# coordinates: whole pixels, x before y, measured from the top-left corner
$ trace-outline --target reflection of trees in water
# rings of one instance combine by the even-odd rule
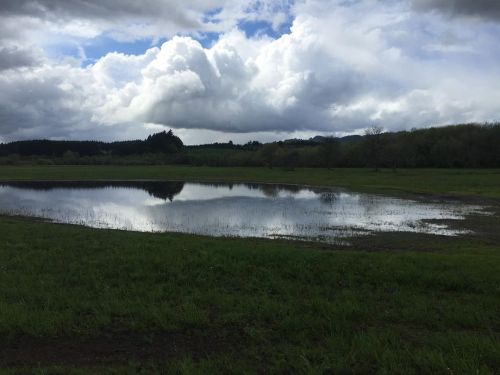
[[[338,193],[331,191],[325,191],[321,193],[319,197],[321,203],[326,204],[333,205],[338,199]]]
[[[152,196],[160,199],[172,201],[183,189],[185,182],[177,181],[17,181],[0,183],[0,187],[7,186],[23,189],[32,190],[75,189],[90,189],[113,188],[130,188],[141,189],[147,192]],[[194,184],[216,188],[227,188],[231,190],[235,187],[239,186],[243,186],[250,190],[254,190],[262,192],[266,197],[273,198],[277,197],[282,192],[294,195],[304,190],[311,191],[320,195],[321,202],[326,203],[333,203],[337,198],[337,192],[304,187],[299,185],[273,184],[252,183],[202,182]]]
[[[210,187],[219,188],[227,188],[230,190],[232,190],[235,184],[234,183],[220,182],[189,182],[189,184],[194,185],[206,186]]]
[[[301,187],[297,185],[280,185],[281,190],[285,191],[289,193],[297,193],[304,189]]]
[[[279,188],[277,186],[273,185],[262,185],[261,188],[260,188],[264,195],[267,197],[273,198],[278,196],[279,192]]]
[[[267,184],[244,184],[247,188],[261,191],[267,197],[273,198],[278,196],[280,192],[285,192],[293,194],[299,193],[302,189],[300,186],[292,185]]]
[[[184,186],[184,182],[176,182],[173,181],[169,182],[154,182],[146,183],[140,188],[142,188],[154,197],[166,200],[172,201],[176,195],[178,195],[182,190]]]
[[[274,184],[252,183],[230,183],[224,182],[220,183],[208,182],[201,183],[196,183],[203,186],[207,186],[217,188],[229,188],[230,191],[236,186],[243,186],[250,190],[261,191],[266,197],[270,197],[272,198],[278,196],[279,192],[286,192],[290,193],[295,194],[303,190],[303,187],[296,185]]]
[[[277,197],[280,191],[295,194],[299,192],[303,189],[301,186],[295,185],[273,184],[246,183],[243,185],[250,190],[257,190],[261,191],[267,197]]]
[[[29,190],[47,191],[55,189],[91,189],[114,188],[130,188],[141,189],[145,191],[155,198],[172,201],[175,196],[181,192],[184,186],[184,182],[176,181],[28,181],[16,182],[1,183],[0,186],[5,187],[12,187]]]
[[[369,216],[383,212],[383,208],[387,203],[382,201],[380,198],[374,195],[360,194],[359,199],[359,205],[363,210],[365,216]]]
[[[244,183],[243,185],[249,189],[250,190],[260,190],[260,189],[262,185],[263,184],[253,183]]]

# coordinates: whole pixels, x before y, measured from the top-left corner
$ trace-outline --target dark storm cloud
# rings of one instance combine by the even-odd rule
[[[14,68],[34,66],[41,62],[41,58],[35,53],[29,49],[23,49],[16,46],[11,46],[9,47],[0,47],[0,71]]]
[[[420,11],[430,11],[434,10],[454,16],[474,17],[483,19],[500,21],[500,0],[412,0],[413,8]]]
[[[108,0],[104,1],[100,0],[2,0],[0,3],[0,15],[5,16],[26,16],[44,19],[68,19],[75,18],[97,20],[108,20],[128,18],[163,19],[173,22],[179,26],[190,28],[200,26],[198,20],[181,6],[183,2],[169,1],[143,0],[144,1],[128,0]]]

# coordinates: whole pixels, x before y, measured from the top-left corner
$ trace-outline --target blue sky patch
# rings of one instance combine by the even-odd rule
[[[84,65],[91,64],[108,53],[115,52],[131,55],[136,55],[143,54],[148,49],[157,45],[161,45],[160,41],[153,45],[153,39],[150,38],[146,39],[140,39],[133,42],[120,42],[106,36],[100,36],[102,37],[95,38],[85,43],[83,46],[87,60]]]
[[[257,36],[266,35],[274,39],[278,38],[282,35],[289,32],[291,25],[291,20],[282,24],[277,30],[273,28],[271,22],[260,20],[255,21],[240,21],[237,26],[243,31],[244,31],[247,38],[255,37]]]

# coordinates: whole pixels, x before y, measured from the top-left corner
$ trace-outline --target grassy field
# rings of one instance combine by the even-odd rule
[[[357,243],[351,248],[297,242],[219,238],[174,234],[153,234],[94,229],[9,217],[0,218],[0,374],[173,373],[304,373],[497,374],[500,370],[500,221],[499,216],[474,220],[480,235],[449,238],[403,234],[381,234]],[[381,173],[359,170],[301,170],[286,172],[277,170],[162,167],[11,167],[0,169],[0,179],[138,179],[238,180],[340,185],[361,189],[500,197],[500,171],[385,171]]]

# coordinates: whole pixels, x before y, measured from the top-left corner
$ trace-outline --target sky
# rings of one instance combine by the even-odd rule
[[[188,0],[1,0],[0,5],[0,142],[27,139],[117,140],[145,138],[148,134],[172,128],[186,143],[269,141],[291,138],[307,138],[317,135],[336,135],[359,134],[374,124],[392,131],[459,123],[500,121],[500,0]]]

